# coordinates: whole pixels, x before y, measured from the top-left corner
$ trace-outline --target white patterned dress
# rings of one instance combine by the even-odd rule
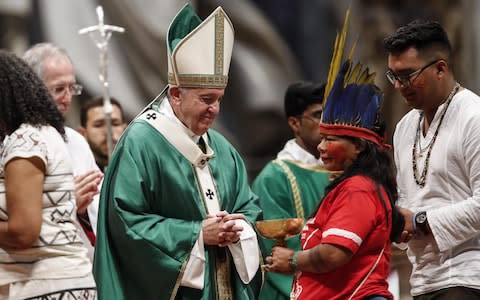
[[[70,159],[64,141],[58,132],[51,126],[34,127],[25,124],[4,139],[0,149],[0,221],[8,221],[8,208],[6,204],[4,167],[11,159],[21,157],[25,158],[38,157],[43,161],[46,169],[42,202],[42,224],[39,238],[30,249],[20,249],[0,248],[0,299],[96,299],[95,285],[91,272],[92,266],[87,256],[87,252],[78,234],[77,229],[73,222],[76,210],[73,173]]]

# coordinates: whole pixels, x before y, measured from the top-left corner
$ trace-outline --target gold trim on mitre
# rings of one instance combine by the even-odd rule
[[[218,7],[213,13],[209,15],[206,19],[179,42],[169,57],[169,62],[168,83],[174,85],[189,87],[214,88],[225,88],[228,81],[228,74],[233,47],[234,29],[230,20],[222,8]]]
[[[218,75],[197,75],[193,74],[189,75],[177,75],[177,82],[174,74],[170,73],[168,75],[168,83],[175,85],[193,87],[198,87],[221,88],[225,88],[227,84],[228,80],[228,76]]]

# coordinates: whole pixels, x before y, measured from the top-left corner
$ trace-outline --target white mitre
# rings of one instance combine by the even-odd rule
[[[234,35],[233,25],[223,9],[219,7],[214,11],[202,22],[193,10],[190,4],[186,4],[179,12],[170,24],[167,36],[168,66],[168,84],[186,87],[213,88],[225,88],[228,80],[228,74],[233,47]]]

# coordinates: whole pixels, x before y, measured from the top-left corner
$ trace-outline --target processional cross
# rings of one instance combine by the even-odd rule
[[[109,162],[110,160],[113,149],[113,139],[111,119],[112,112],[113,110],[110,98],[107,67],[108,57],[108,43],[113,31],[114,32],[122,33],[126,30],[122,27],[104,24],[104,12],[102,6],[98,6],[96,9],[98,20],[98,25],[90,26],[79,30],[78,33],[81,35],[88,33],[94,42],[100,53],[99,61],[100,67],[99,78],[103,88],[103,107],[107,128],[107,138],[108,160]],[[94,33],[98,31],[99,35],[95,36]]]

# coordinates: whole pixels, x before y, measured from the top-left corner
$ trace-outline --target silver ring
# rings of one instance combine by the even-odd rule
[[[266,260],[267,264],[269,265],[273,264],[273,258],[271,257],[267,257]]]

